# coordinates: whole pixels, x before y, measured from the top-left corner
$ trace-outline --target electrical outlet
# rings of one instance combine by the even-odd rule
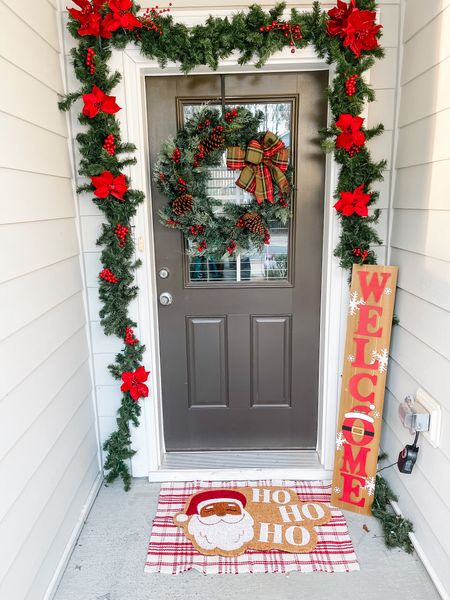
[[[441,426],[442,413],[440,405],[426,392],[421,388],[419,388],[415,395],[417,401],[421,403],[424,408],[429,412],[430,416],[429,430],[422,434],[430,443],[435,448],[439,446]]]

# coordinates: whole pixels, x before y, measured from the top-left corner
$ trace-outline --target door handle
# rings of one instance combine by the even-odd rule
[[[161,305],[166,306],[167,306],[173,303],[173,297],[171,293],[169,292],[162,292],[159,297],[159,301]]]

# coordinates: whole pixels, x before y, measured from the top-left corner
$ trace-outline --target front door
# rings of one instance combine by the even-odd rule
[[[319,338],[324,187],[324,157],[319,145],[318,130],[326,125],[326,72],[226,75],[222,83],[220,75],[167,76],[146,78],[151,169],[155,163],[162,141],[176,133],[178,127],[206,102],[219,106],[224,88],[227,106],[243,105],[252,110],[263,110],[265,117],[262,129],[274,131],[290,149],[296,188],[291,222],[284,228],[275,223],[270,229],[272,243],[263,251],[217,261],[188,257],[180,233],[160,225],[158,211],[167,201],[153,186],[152,201],[158,296],[168,291],[174,300],[169,305],[158,304],[164,434],[167,451],[209,450],[315,449],[317,433]],[[224,167],[212,169],[208,192],[210,196],[240,203],[246,203],[245,193],[234,185],[237,172],[228,170]]]

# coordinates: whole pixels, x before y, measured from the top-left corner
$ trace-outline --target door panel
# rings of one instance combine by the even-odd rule
[[[226,342],[226,317],[187,317],[187,350],[189,407],[223,406],[228,406],[228,393],[227,386],[228,376]]]
[[[291,406],[291,388],[290,384],[291,376],[292,347],[291,340],[291,315],[287,316],[272,316],[268,317],[258,316],[253,316],[251,320],[252,325],[251,332],[252,343],[251,406]]]
[[[160,225],[157,211],[168,201],[155,189],[151,189],[157,273],[163,266],[169,270],[170,278],[157,280],[158,294],[169,290],[174,300],[170,306],[158,306],[164,429],[166,450],[315,448],[316,443],[320,300],[324,180],[324,157],[320,148],[317,130],[326,125],[326,72],[226,75],[226,105],[265,106],[267,122],[290,145],[297,189],[293,203],[293,217],[288,228],[272,229],[272,245],[259,255],[255,253],[231,261],[226,257],[220,261],[188,260],[181,234]],[[220,104],[221,83],[218,75],[151,77],[147,78],[150,166],[154,165],[162,141],[176,132],[184,117],[205,101]],[[245,204],[245,197],[234,185],[237,174],[220,168],[211,173],[209,195]]]

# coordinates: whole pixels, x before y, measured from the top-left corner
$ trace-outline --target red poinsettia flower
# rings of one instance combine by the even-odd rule
[[[128,189],[126,182],[125,176],[121,174],[116,177],[115,178],[110,171],[106,170],[100,175],[91,177],[91,181],[95,189],[94,193],[97,198],[105,198],[111,195],[120,200],[124,200],[124,194]]]
[[[81,23],[86,22],[92,14],[98,13],[101,7],[105,0],[93,0],[93,3],[89,0],[72,0],[80,9],[80,10],[73,8],[67,8],[70,15]]]
[[[327,23],[327,31],[329,35],[335,37],[335,36],[344,37],[344,32],[343,30],[347,23],[347,19],[354,9],[355,7],[355,0],[351,0],[349,4],[341,0],[337,0],[337,6],[328,11],[329,19]]]
[[[334,204],[334,208],[345,216],[349,216],[356,214],[362,217],[368,216],[368,205],[371,195],[363,192],[364,183],[360,185],[352,191],[348,192],[345,191],[340,193],[340,199]]]
[[[122,379],[121,392],[130,392],[130,395],[134,401],[138,401],[140,397],[147,397],[149,392],[148,387],[144,382],[146,382],[148,378],[149,372],[148,373],[142,365],[133,372],[126,372],[122,373]]]
[[[115,96],[106,95],[102,90],[95,85],[93,85],[91,93],[85,94],[82,97],[84,104],[82,111],[83,115],[93,118],[101,111],[109,114],[113,114],[119,111],[121,108],[117,105]]]
[[[132,7],[132,0],[109,0],[108,5],[112,12],[105,17],[105,28],[112,32],[120,28],[121,27],[127,30],[131,30],[137,27],[141,28],[143,23],[130,11]]]
[[[73,0],[76,5],[80,7],[80,10],[72,8],[67,8],[72,17],[79,21],[80,25],[78,32],[80,36],[89,35],[107,37],[111,37],[111,35],[108,31],[104,36],[104,29],[102,26],[103,22],[102,17],[99,11],[106,0],[93,0],[92,2],[88,0]]]
[[[77,30],[79,35],[83,36],[86,35],[99,36],[101,35],[100,30],[101,30],[102,18],[99,14],[91,14],[84,24],[80,25],[79,29]]]
[[[336,138],[336,147],[343,148],[348,151],[355,146],[359,147],[365,144],[365,133],[360,129],[364,121],[364,119],[358,116],[354,116],[346,113],[340,115],[336,125],[341,131]]]
[[[343,29],[345,35],[344,40],[344,46],[348,46],[359,59],[362,50],[372,50],[378,46],[378,41],[376,36],[377,32],[381,29],[382,25],[375,25],[376,12],[372,11],[355,9],[348,17]]]

